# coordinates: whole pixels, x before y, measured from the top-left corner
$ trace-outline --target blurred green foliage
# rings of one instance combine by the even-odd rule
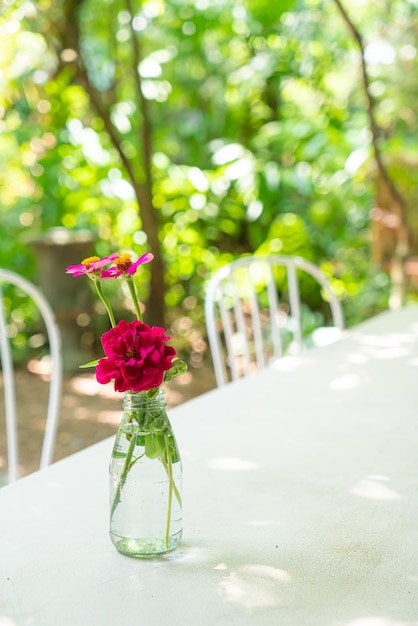
[[[135,70],[140,74],[143,94],[151,109],[153,204],[158,215],[159,235],[166,266],[165,296],[169,324],[190,346],[197,364],[205,348],[202,304],[206,281],[217,268],[243,253],[301,254],[322,267],[343,300],[348,326],[387,306],[390,285],[385,271],[371,263],[370,211],[376,204],[376,177],[358,50],[332,0],[287,0],[274,3],[263,0],[59,0],[4,0],[0,21],[0,216],[1,222],[0,265],[34,278],[37,262],[26,240],[52,227],[87,228],[93,235],[98,256],[119,249],[143,253],[148,247],[132,185],[101,117],[93,107],[84,85],[78,81],[72,67],[78,52],[72,48],[72,19],[77,19],[83,64],[121,139],[122,147],[140,177],[147,175],[141,152],[143,119],[135,98]],[[409,203],[408,219],[414,246],[418,207],[417,58],[416,42],[418,5],[415,0],[376,1],[352,0],[345,6],[365,38],[367,62],[378,122],[382,129],[381,148],[389,171]],[[138,68],[133,67],[131,24],[142,54]],[[145,269],[142,294],[147,297]]]

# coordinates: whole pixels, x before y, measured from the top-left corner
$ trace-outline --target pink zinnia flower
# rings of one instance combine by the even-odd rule
[[[112,261],[119,257],[119,253],[116,252],[111,255],[100,258],[96,256],[92,256],[85,259],[80,264],[68,266],[66,269],[66,273],[70,274],[74,277],[86,274],[93,274],[100,271],[103,267]]]
[[[173,358],[176,354],[175,349],[164,344],[171,338],[164,334],[164,329],[159,327],[151,327],[137,320],[130,323],[122,320],[113,328],[103,334],[101,339],[106,358],[100,359],[96,367],[96,377],[99,383],[105,384],[113,380],[115,391],[123,392],[128,391],[136,392],[147,391],[158,387],[162,384],[165,372],[171,368]]]
[[[149,253],[144,254],[135,262],[131,262],[131,254],[120,254],[119,258],[114,259],[114,266],[107,270],[103,270],[101,274],[101,278],[105,279],[112,278],[116,278],[124,274],[133,275],[136,271],[139,265],[145,264],[151,262],[154,258],[153,254]]]

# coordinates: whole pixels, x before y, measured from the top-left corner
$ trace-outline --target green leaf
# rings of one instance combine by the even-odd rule
[[[160,458],[163,456],[165,450],[164,441],[164,436],[151,433],[145,436],[145,452],[147,457],[151,459]]]
[[[89,362],[85,364],[79,366],[79,368],[86,368],[93,367],[97,365],[99,361],[99,359],[98,359]]]
[[[171,380],[174,376],[183,375],[187,370],[187,364],[176,356],[173,360],[174,365],[169,370],[165,372],[164,377],[164,382]]]
[[[278,20],[282,14],[294,8],[295,2],[294,0],[282,0],[274,2],[270,0],[249,0],[248,4],[250,10],[256,19],[263,23],[268,24]]]

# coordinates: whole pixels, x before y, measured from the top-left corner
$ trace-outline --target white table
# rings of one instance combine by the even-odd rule
[[[119,555],[108,538],[107,465],[112,443],[109,439],[0,490],[0,626],[225,626],[409,626],[418,625],[418,307],[383,314],[349,332],[338,343],[311,351],[302,357],[281,359],[276,365],[249,378],[208,393],[171,411],[184,465],[184,539],[180,548],[163,559],[137,560]]]

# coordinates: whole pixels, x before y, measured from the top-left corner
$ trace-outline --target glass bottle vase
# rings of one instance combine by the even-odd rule
[[[182,514],[181,491],[182,467],[177,444],[167,415],[164,391],[160,388],[153,396],[149,397],[150,392],[126,392],[123,401],[123,415],[116,437],[109,466],[110,482],[110,538],[119,552],[132,557],[143,558],[162,555],[176,548],[182,537]]]

